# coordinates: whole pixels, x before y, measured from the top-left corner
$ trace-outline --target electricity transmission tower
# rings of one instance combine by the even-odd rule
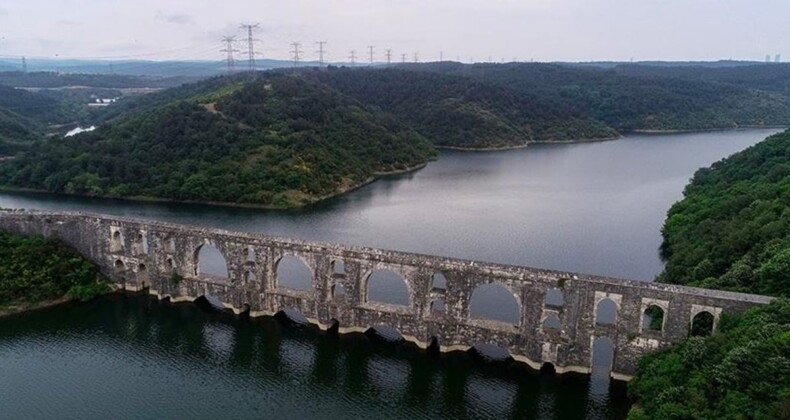
[[[318,46],[318,50],[317,52],[319,55],[319,62],[320,66],[324,66],[324,58],[325,50],[324,46],[328,43],[325,41],[317,41],[315,42]]]
[[[419,63],[419,56],[417,52],[415,52],[413,57],[414,59],[414,63]]]
[[[234,48],[234,44],[236,41],[236,36],[224,36],[221,41],[225,44],[225,48],[219,51],[226,53],[226,57],[227,67],[228,72],[233,72],[235,68],[235,64],[234,53],[240,51]]]
[[[292,48],[291,52],[294,65],[294,68],[298,66],[301,59],[302,50],[300,49],[301,45],[301,43],[297,41],[295,41],[290,44]]]
[[[28,69],[26,59],[27,58],[23,56],[22,59],[22,64],[23,72],[26,73],[27,73]]]
[[[387,65],[390,65],[391,63],[392,50],[390,49],[386,49],[386,59]]]
[[[256,40],[253,36],[253,31],[258,28],[259,28],[259,24],[243,24],[239,27],[247,30],[248,57],[248,68],[250,71],[254,71],[256,66],[255,59],[255,51],[254,44]]]
[[[350,60],[350,62],[353,66],[356,62],[356,51],[351,49],[349,58]]]
[[[444,61],[443,56],[443,51],[440,51],[439,56],[439,62],[443,62]]]
[[[368,46],[369,54],[369,63],[372,65],[374,62],[374,46],[370,45],[372,46]]]

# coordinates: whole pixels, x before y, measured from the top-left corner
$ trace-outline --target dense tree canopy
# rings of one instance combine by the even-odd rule
[[[650,419],[787,419],[790,415],[790,300],[782,299],[764,307],[756,308],[742,315],[722,318],[720,332],[710,337],[693,337],[672,348],[645,356],[641,359],[637,375],[629,384],[629,394],[638,401],[628,417],[633,420]]]
[[[143,99],[142,104],[90,133],[41,143],[0,168],[0,178],[6,185],[65,193],[123,197],[148,197],[285,207],[303,205],[363,183],[377,173],[404,169],[424,163],[436,155],[428,140],[403,127],[388,115],[371,110],[325,86],[292,75],[267,74],[215,79]]]
[[[723,160],[706,169],[699,170],[684,192],[684,198],[670,209],[663,231],[664,240],[661,250],[667,265],[659,280],[665,282],[737,291],[790,297],[790,181],[790,130],[772,137],[748,149]]]
[[[373,105],[393,114],[439,146],[474,148],[521,146],[533,141],[557,141],[610,138],[619,136],[617,132],[599,121],[580,115],[575,109],[558,104],[551,100],[463,77],[393,69],[360,69],[330,68],[329,71],[306,71],[306,75],[314,78],[364,103]]]
[[[790,72],[779,67],[774,70],[756,66],[737,70],[697,68],[694,72],[674,66],[635,66],[612,69],[590,66],[521,63],[464,65],[457,63],[436,63],[422,65],[408,64],[403,68],[464,76],[530,94],[575,110],[580,115],[596,119],[619,131],[646,130],[691,130],[745,126],[790,125],[790,93],[785,89]]]
[[[16,307],[22,307],[67,296],[78,299],[87,299],[109,290],[97,267],[59,241],[38,236],[25,237],[0,230],[0,311]]]

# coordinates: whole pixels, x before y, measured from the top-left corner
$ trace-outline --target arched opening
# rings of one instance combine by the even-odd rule
[[[275,318],[293,325],[298,326],[306,326],[309,322],[302,312],[295,308],[288,307],[283,309],[275,314]]]
[[[114,264],[114,268],[116,272],[120,272],[125,271],[125,265],[123,261],[119,259],[117,260],[116,260]]]
[[[175,263],[173,259],[174,258],[168,257],[166,261],[167,263],[167,267],[172,270],[173,269],[175,269]]]
[[[256,261],[256,253],[253,247],[251,246],[247,246],[244,250],[245,262],[250,263],[255,263]]]
[[[486,319],[509,323],[515,325],[520,325],[520,306],[518,301],[514,295],[505,287],[499,283],[489,283],[478,286],[473,292],[470,299],[470,317],[477,319]]]
[[[441,351],[441,350],[438,338],[435,336],[431,336],[428,341],[428,345],[426,349],[429,356],[434,357],[439,356]]]
[[[213,295],[209,293],[206,293],[194,301],[197,305],[205,309],[216,310],[222,311],[226,308],[222,301],[218,296]]]
[[[341,260],[333,260],[331,263],[332,274],[335,275],[340,276],[345,275],[346,270],[345,269],[345,265],[343,261]]]
[[[404,341],[402,334],[395,328],[391,326],[384,324],[378,324],[368,329],[365,334],[387,342],[399,342]]]
[[[389,304],[406,306],[410,305],[410,294],[406,282],[401,276],[390,270],[374,270],[368,278],[366,298],[368,302],[377,302]]]
[[[291,255],[286,255],[277,262],[276,277],[277,287],[291,290],[304,291],[313,290],[313,277],[311,269],[307,266],[303,260],[298,257]]]
[[[603,298],[598,304],[596,310],[595,320],[596,324],[601,325],[611,325],[615,324],[618,310],[617,305],[614,301],[609,298]]]
[[[226,259],[222,253],[215,247],[206,243],[198,249],[196,266],[197,268],[196,276],[208,276],[229,278]]]
[[[257,277],[255,273],[251,270],[246,270],[244,276],[244,284],[247,284],[252,283],[257,281]]]
[[[436,316],[442,316],[446,314],[445,300],[442,298],[437,298],[430,302],[430,307],[431,315]]]
[[[556,369],[553,363],[549,362],[544,362],[541,367],[540,369],[540,373],[550,374],[554,374],[556,373]]]
[[[329,326],[327,329],[327,333],[331,334],[332,335],[336,335],[339,333],[340,323],[337,319],[333,318],[331,319],[330,320]]]
[[[446,290],[447,286],[447,280],[443,273],[437,271],[432,277],[432,290],[437,291],[442,291]]]
[[[643,331],[649,331],[660,332],[663,330],[664,314],[664,310],[660,307],[656,305],[649,305],[645,310],[643,314],[642,321],[642,325]]]
[[[120,252],[123,246],[121,235],[121,232],[118,230],[116,230],[112,232],[111,237],[111,252]]]
[[[562,307],[564,304],[564,293],[559,289],[555,288],[551,288],[547,290],[544,302],[544,306],[558,307]]]
[[[337,283],[333,285],[332,290],[332,294],[333,298],[342,298],[346,295],[346,291],[344,286],[341,284]]]
[[[143,287],[144,287],[149,284],[149,274],[146,265],[142,263],[138,265],[137,270],[137,275],[138,283]]]
[[[542,324],[543,330],[547,330],[558,331],[561,327],[561,323],[559,318],[556,313],[550,313],[544,320]]]
[[[170,254],[174,254],[176,251],[175,239],[171,237],[164,239],[164,244],[165,252]]]
[[[134,236],[133,247],[133,253],[137,255],[143,255],[148,253],[148,245],[147,238],[143,232],[139,232]]]
[[[714,322],[715,318],[714,315],[707,311],[702,311],[695,315],[692,321],[690,331],[690,336],[708,336],[712,335],[714,326]]]
[[[505,348],[495,344],[487,343],[477,343],[470,350],[473,354],[488,362],[502,362],[512,360],[512,357],[509,351]]]
[[[607,337],[596,337],[593,343],[592,356],[592,371],[594,375],[604,375],[608,377],[612,369],[614,353],[614,345],[611,339]]]

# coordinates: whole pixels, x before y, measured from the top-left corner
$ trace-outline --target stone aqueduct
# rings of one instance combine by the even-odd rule
[[[734,313],[771,301],[768,297],[489,263],[273,237],[80,213],[48,213],[17,211],[0,211],[0,228],[23,234],[38,234],[60,238],[97,264],[121,288],[129,290],[149,290],[152,294],[175,301],[192,300],[205,295],[212,296],[237,313],[248,312],[251,316],[272,315],[288,307],[300,311],[311,322],[343,332],[363,332],[375,325],[388,325],[398,330],[404,338],[424,348],[436,344],[442,351],[465,350],[477,344],[494,344],[507,350],[514,358],[537,368],[550,362],[558,372],[591,372],[594,342],[606,336],[613,345],[612,378],[627,379],[635,372],[641,354],[675,343],[689,335],[691,322],[698,314],[712,315],[714,328],[722,313]],[[471,317],[470,300],[476,287],[495,282],[510,292],[518,303],[520,313],[517,324]],[[373,270],[389,269],[403,278],[409,293],[409,305],[392,305],[367,300],[368,281]],[[276,272],[278,261],[289,255],[301,258],[312,271],[312,288],[304,292],[279,287]],[[228,267],[228,277],[205,276],[198,271],[198,251],[207,244],[222,252]],[[615,319],[608,325],[596,319],[597,308],[605,301],[616,309]],[[650,329],[642,319],[647,308],[655,306],[664,313],[659,325]],[[446,284],[435,287],[432,280],[438,272],[446,278]],[[443,301],[443,311],[436,310],[433,303]],[[547,300],[547,294],[561,295],[561,299]],[[341,261],[344,269],[340,273],[336,268]],[[546,320],[550,318],[557,324],[549,326]],[[339,297],[340,286],[346,292]]]

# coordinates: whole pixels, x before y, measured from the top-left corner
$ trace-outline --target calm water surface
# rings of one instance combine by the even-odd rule
[[[608,382],[604,375],[556,377],[531,373],[515,365],[485,366],[466,354],[452,354],[434,360],[408,346],[376,344],[364,336],[332,338],[311,329],[288,328],[271,319],[247,322],[187,305],[160,304],[146,297],[114,296],[89,304],[55,308],[0,321],[0,418],[69,417],[77,418],[122,417],[236,417],[335,418],[373,417],[394,418],[463,417],[622,418],[628,405],[622,384]],[[138,203],[45,195],[0,193],[0,207],[89,211],[254,232],[639,279],[650,280],[663,268],[657,252],[661,228],[667,209],[682,196],[682,189],[696,169],[756,143],[777,130],[747,130],[731,132],[628,137],[619,141],[569,145],[541,145],[513,151],[477,153],[443,152],[440,160],[415,173],[383,179],[343,197],[301,211],[275,212],[190,205]]]

